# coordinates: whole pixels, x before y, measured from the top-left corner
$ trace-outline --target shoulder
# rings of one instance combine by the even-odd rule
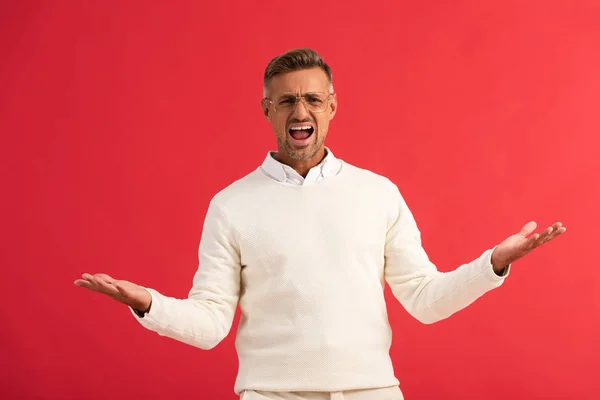
[[[232,182],[214,194],[211,200],[211,206],[217,206],[226,208],[232,204],[241,201],[248,197],[248,195],[257,190],[261,186],[261,183],[265,183],[264,174],[257,168],[251,172]]]
[[[347,162],[343,162],[343,168],[352,180],[358,184],[361,188],[382,190],[389,193],[399,192],[398,186],[390,179],[386,176],[372,171],[368,169],[356,166]]]
[[[256,190],[256,182],[260,182],[260,175],[261,173],[259,169],[255,170],[230,183],[215,193],[210,200],[206,211],[205,220],[205,224],[227,224],[248,206],[249,193]]]

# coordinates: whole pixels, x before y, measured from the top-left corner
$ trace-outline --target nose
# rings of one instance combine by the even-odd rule
[[[300,120],[304,120],[307,116],[308,118],[309,114],[305,104],[303,98],[300,98],[296,104],[296,106],[293,111],[292,116],[297,119]]]

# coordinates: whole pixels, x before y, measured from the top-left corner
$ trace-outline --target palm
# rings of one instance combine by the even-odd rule
[[[104,294],[137,310],[146,311],[150,306],[151,296],[147,290],[140,286],[131,282],[123,280],[116,280],[105,274],[95,274],[93,275],[85,273],[82,278],[75,281],[75,285],[86,288],[90,290]]]
[[[495,266],[503,267],[508,265],[532,251],[532,250],[553,239],[566,231],[561,222],[557,222],[540,233],[532,234],[538,224],[532,221],[523,226],[520,232],[509,237],[503,241],[497,246],[492,255],[492,264]]]

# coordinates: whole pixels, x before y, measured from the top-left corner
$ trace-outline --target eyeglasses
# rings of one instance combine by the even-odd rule
[[[318,113],[326,111],[331,101],[333,94],[334,93],[312,92],[300,95],[292,94],[283,94],[276,100],[272,100],[267,98],[263,99],[265,103],[272,106],[275,113],[290,113],[296,109],[297,104],[301,101],[303,102],[306,109],[311,112]]]

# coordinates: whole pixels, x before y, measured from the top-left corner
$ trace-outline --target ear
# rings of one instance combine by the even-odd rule
[[[263,98],[261,101],[261,105],[262,107],[263,113],[266,119],[269,120],[271,119],[270,112],[271,111],[268,100],[267,100]]]
[[[330,101],[329,110],[329,120],[332,120],[336,114],[338,102],[337,99],[337,93],[333,93],[331,103]]]

